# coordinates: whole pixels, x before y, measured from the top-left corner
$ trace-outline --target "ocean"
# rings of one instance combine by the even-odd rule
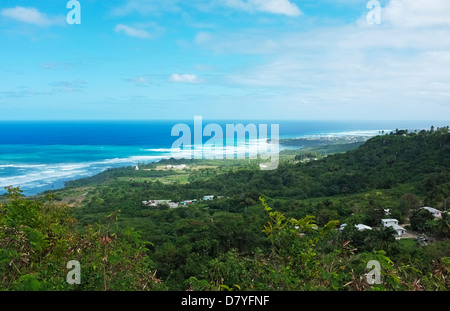
[[[5,186],[20,186],[26,196],[30,196],[49,190],[62,188],[67,181],[94,175],[110,168],[125,166],[134,166],[140,163],[154,162],[164,158],[183,157],[182,151],[173,150],[172,145],[179,136],[171,136],[172,128],[177,124],[185,124],[189,126],[193,140],[195,129],[193,120],[109,121],[0,121],[0,194],[6,193]],[[270,129],[273,124],[279,125],[279,138],[289,138],[315,136],[337,136],[352,135],[373,136],[382,131],[388,132],[397,129],[419,130],[449,125],[449,122],[439,121],[321,121],[215,120],[202,120],[202,128],[209,124],[218,124],[226,132],[226,124],[267,124],[269,129],[268,138],[270,138]],[[210,138],[203,136],[203,143]]]

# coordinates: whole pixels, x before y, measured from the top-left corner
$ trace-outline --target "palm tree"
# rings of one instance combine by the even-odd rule
[[[450,236],[450,219],[447,212],[443,212],[440,219],[437,222],[436,230],[437,236],[441,237],[446,238]]]
[[[398,242],[395,237],[396,232],[393,228],[381,226],[379,230],[372,230],[366,241],[373,249],[386,251],[388,253],[395,253],[398,249]]]

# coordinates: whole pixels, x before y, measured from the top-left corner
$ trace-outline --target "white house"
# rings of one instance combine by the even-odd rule
[[[396,219],[381,219],[381,224],[385,227],[391,226],[394,225],[398,225],[398,220]]]
[[[407,230],[398,225],[398,220],[396,219],[381,219],[381,224],[385,227],[391,227],[396,231],[396,235],[399,237],[403,235],[406,231]]]
[[[155,207],[159,205],[160,204],[166,204],[170,207],[168,208],[174,208],[178,207],[178,203],[170,201],[171,200],[151,200],[147,201],[142,201],[142,204],[147,205],[145,206]]]
[[[359,224],[354,226],[360,231],[368,230],[372,230],[373,229],[369,226],[363,224]]]
[[[203,198],[204,201],[210,200],[213,200],[214,199],[214,195],[207,195],[203,196]]]
[[[420,209],[425,209],[429,211],[431,213],[432,213],[435,218],[440,218],[442,217],[442,213],[441,211],[431,207],[423,207]]]
[[[176,208],[180,205],[176,202],[170,202],[168,203],[169,207],[170,208]]]
[[[359,230],[357,231],[371,230],[373,229],[369,226],[363,224],[359,224],[357,225],[353,225]],[[340,226],[339,230],[341,231],[345,228],[347,224],[343,223],[345,224],[340,225]]]

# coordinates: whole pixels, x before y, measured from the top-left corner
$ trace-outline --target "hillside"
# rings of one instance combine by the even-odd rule
[[[450,156],[450,135],[445,128],[439,131],[414,133],[406,134],[400,131],[396,134],[374,137],[358,148],[345,153],[331,155],[319,160],[305,163],[282,162],[276,171],[261,171],[250,168],[245,168],[226,172],[210,179],[192,182],[183,186],[184,191],[196,191],[211,192],[220,195],[237,197],[245,193],[254,193],[274,198],[284,197],[294,199],[300,199],[347,194],[352,194],[375,189],[389,189],[401,184],[413,184],[415,188],[429,200],[433,201],[440,191],[444,194],[449,192]]]
[[[69,183],[67,188],[46,193],[46,198],[56,198],[55,204],[69,207],[77,221],[72,230],[94,234],[91,225],[101,226],[103,235],[120,244],[121,248],[133,247],[127,243],[137,243],[146,254],[145,269],[155,271],[158,289],[179,290],[207,290],[230,289],[236,285],[243,290],[369,290],[374,288],[360,280],[368,260],[378,260],[383,266],[383,282],[376,288],[383,290],[447,290],[450,249],[450,222],[444,212],[442,219],[434,219],[429,212],[418,209],[425,205],[445,210],[450,194],[450,134],[447,128],[415,133],[401,131],[372,138],[357,148],[340,154],[326,154],[316,160],[309,158],[311,150],[298,150],[297,156],[290,151],[275,171],[260,171],[257,161],[235,160],[168,160],[140,166],[138,171],[131,167],[109,170],[98,175]],[[388,217],[398,219],[400,224],[406,225],[409,234],[427,236],[427,243],[411,238],[397,240],[393,232],[379,226],[387,208],[390,212]],[[154,206],[144,205],[142,201],[157,200],[183,201],[197,199],[197,203],[171,208],[165,203]],[[89,278],[101,282],[78,287],[82,289],[107,287],[106,275],[97,275],[94,268]],[[122,283],[114,278],[114,262],[94,263],[105,267],[110,281],[120,288]],[[359,231],[348,225],[343,231],[331,230],[344,223],[370,225],[374,230]],[[6,206],[6,211],[25,204],[16,194]],[[179,170],[166,167],[185,163],[187,167]],[[214,200],[201,200],[206,195],[214,195]],[[38,196],[36,204],[47,199]],[[121,250],[127,259],[130,251]],[[134,271],[141,272],[135,264]]]

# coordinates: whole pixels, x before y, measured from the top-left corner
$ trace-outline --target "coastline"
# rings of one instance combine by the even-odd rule
[[[143,146],[139,145],[118,146],[112,145],[53,145],[49,144],[37,145],[10,145],[0,142],[5,152],[0,159],[0,195],[5,194],[4,186],[20,186],[26,196],[32,196],[46,191],[64,188],[66,182],[96,175],[109,169],[137,165],[141,163],[151,163],[172,157],[177,158],[188,158],[184,153],[174,154],[167,144],[167,137],[164,145]],[[290,128],[280,134],[280,153],[284,150],[294,150],[307,147],[318,148],[339,144],[358,143],[363,142],[369,138],[390,131],[380,124],[380,129],[370,130],[366,129],[356,130],[344,129],[340,132],[333,127],[328,130],[318,130],[305,132],[303,128],[296,129]],[[36,162],[31,161],[27,158],[36,157]],[[8,158],[8,148],[13,150]],[[160,136],[157,141],[164,141]],[[255,144],[249,143],[255,149]],[[210,154],[208,158],[215,155]]]
[[[166,148],[149,148],[144,150],[153,153],[160,153],[159,155],[135,156],[130,156],[123,158],[116,158],[93,161],[74,163],[51,163],[29,164],[4,164],[0,165],[0,170],[11,169],[17,169],[26,174],[16,176],[6,177],[2,179],[0,195],[5,194],[4,186],[20,186],[25,196],[35,196],[47,191],[64,189],[67,182],[97,175],[109,169],[113,169],[133,166],[152,163],[158,163],[163,160],[172,158],[186,160],[190,160],[192,153],[183,151],[176,153],[170,153],[171,150]],[[296,145],[297,141],[308,142],[307,147],[343,144],[350,143],[367,139],[367,136],[343,136],[338,137],[319,136],[300,138],[280,138],[280,153],[284,150],[299,150],[305,147],[304,145]],[[238,145],[230,152],[236,152],[243,151],[242,148],[254,148],[255,153],[258,144],[254,142],[250,142],[246,146]],[[209,154],[205,155],[202,159],[213,159],[217,154],[217,150],[212,150]],[[230,150],[227,146],[223,146],[224,148],[221,155]]]

